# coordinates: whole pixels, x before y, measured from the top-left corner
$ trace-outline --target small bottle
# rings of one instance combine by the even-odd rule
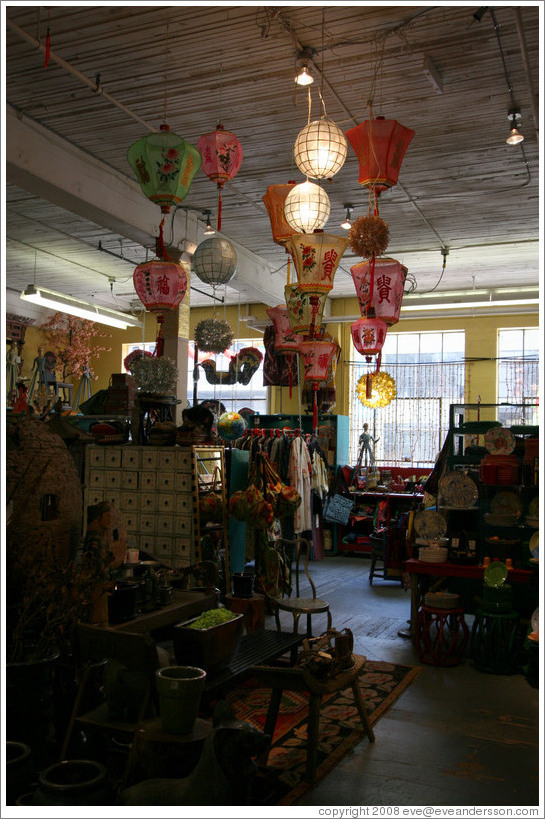
[[[490,564],[490,557],[486,556],[483,560],[483,568],[485,568],[489,566]]]
[[[512,570],[513,568],[512,558],[506,558],[505,563],[506,566],[508,570]]]

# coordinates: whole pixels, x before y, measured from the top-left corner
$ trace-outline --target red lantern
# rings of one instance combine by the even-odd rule
[[[319,231],[309,234],[296,233],[286,242],[286,248],[291,255],[295,264],[300,291],[319,295],[330,291],[333,287],[334,277],[342,256],[348,245],[349,241],[348,237],[339,237]]]
[[[400,314],[405,282],[408,270],[396,260],[388,258],[379,258],[362,261],[350,268],[351,274],[354,282],[362,316],[366,316],[370,308],[374,311],[374,315],[390,326],[398,322]]]
[[[338,344],[334,342],[314,340],[310,341],[300,341],[300,352],[303,358],[304,378],[311,384],[314,391],[313,412],[313,430],[317,429],[317,392],[321,384],[325,384],[328,379],[333,358],[338,352]]]
[[[380,355],[386,336],[387,330],[387,326],[385,322],[377,318],[372,318],[362,317],[351,325],[351,334],[354,345],[360,354],[365,355],[368,362],[370,362],[373,355]],[[380,367],[380,362],[378,368]]]
[[[290,324],[287,307],[283,304],[276,307],[265,310],[272,321],[275,332],[274,350],[278,352],[293,352],[297,353],[299,350],[299,339],[295,336]]]
[[[166,310],[173,310],[180,304],[184,297],[187,289],[187,277],[183,266],[168,260],[160,259],[156,259],[140,264],[135,268],[133,275],[134,287],[139,298],[147,309],[156,313],[162,313]]]
[[[274,242],[285,247],[287,240],[296,232],[288,223],[285,217],[284,210],[285,201],[288,194],[296,185],[295,181],[291,180],[288,183],[268,186],[266,193],[262,198],[267,210],[269,216]]]
[[[217,183],[218,191],[218,210],[217,229],[221,231],[222,188],[225,182],[234,178],[240,168],[243,157],[242,147],[238,139],[234,134],[223,129],[223,125],[218,125],[216,130],[201,136],[197,142],[197,147],[202,157],[202,166],[205,173],[212,181]]]
[[[359,162],[359,184],[373,188],[377,195],[397,183],[399,171],[406,150],[414,135],[414,131],[403,126],[395,120],[387,120],[383,116],[366,121],[349,130],[345,134],[356,154]]]

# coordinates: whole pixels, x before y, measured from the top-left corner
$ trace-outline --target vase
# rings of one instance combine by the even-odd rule
[[[11,805],[16,804],[16,800],[23,794],[29,790],[34,779],[34,767],[32,759],[32,752],[29,746],[22,742],[6,741],[6,766],[5,771],[6,793],[6,804]]]
[[[113,797],[112,788],[107,776],[106,769],[102,764],[93,760],[77,759],[75,760],[63,760],[48,767],[40,773],[38,781],[38,788],[34,796],[34,805],[57,806],[111,805]]]
[[[195,724],[206,679],[206,672],[200,668],[188,666],[167,666],[156,671],[156,681],[159,698],[159,707],[162,729],[165,733],[182,734],[188,734],[192,732]]]

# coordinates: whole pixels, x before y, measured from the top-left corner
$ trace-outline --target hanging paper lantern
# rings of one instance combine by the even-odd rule
[[[313,336],[318,334],[322,325],[324,312],[328,294],[313,294],[302,290],[296,282],[285,286],[284,290],[289,324],[293,333]]]
[[[397,183],[400,168],[405,152],[415,133],[394,120],[388,120],[383,117],[378,117],[366,121],[347,131],[345,135],[355,152],[359,162],[359,183],[374,189],[375,193],[379,194]]]
[[[202,158],[202,168],[211,181],[216,182],[218,189],[218,208],[217,229],[221,231],[222,191],[223,185],[234,177],[240,168],[243,157],[242,147],[237,137],[232,133],[223,129],[223,125],[218,125],[215,131],[202,135],[197,142],[197,146]]]
[[[285,246],[286,242],[296,230],[289,225],[286,219],[284,211],[285,201],[288,194],[296,185],[295,181],[290,180],[288,183],[268,186],[266,193],[262,198],[267,210],[270,220],[273,237],[273,241],[278,244]]]
[[[302,234],[294,234],[286,244],[286,248],[293,258],[296,269],[300,291],[317,294],[327,293],[332,289],[335,274],[340,261],[349,241],[347,237],[338,237],[334,235],[321,232],[316,232],[310,235]]]
[[[156,259],[137,265],[133,274],[134,287],[140,300],[147,309],[156,313],[162,313],[169,310],[173,310],[180,304],[184,297],[187,289],[187,277],[183,266],[172,261],[160,259]]]
[[[313,430],[316,430],[317,424],[317,392],[321,384],[325,384],[328,378],[330,366],[333,358],[337,354],[338,346],[336,342],[313,340],[311,341],[305,340],[300,342],[300,352],[303,362],[304,377],[306,381],[310,383],[314,392],[313,413]]]
[[[273,324],[275,335],[274,348],[276,352],[290,352],[297,353],[299,349],[299,339],[295,336],[290,324],[288,313],[288,308],[284,305],[279,305],[274,308],[268,308],[266,311]]]
[[[359,319],[351,325],[351,334],[354,345],[359,353],[366,356],[367,360],[370,361],[372,356],[380,354],[386,338],[387,326],[385,322],[379,319],[363,317]]]
[[[350,268],[351,274],[354,282],[362,316],[366,315],[371,308],[375,316],[391,326],[399,321],[400,312],[404,290],[404,286],[408,269],[393,258],[378,258],[374,260],[361,262]]]
[[[193,256],[193,270],[195,274],[203,283],[215,286],[228,283],[236,274],[238,260],[236,251],[232,243],[225,239],[218,237],[212,237],[202,241],[197,247]]]
[[[334,176],[342,167],[345,161],[347,153],[347,143],[344,135],[340,128],[329,118],[324,118],[309,123],[299,132],[294,145],[294,159],[300,171],[307,177],[318,179],[328,179]]]
[[[217,424],[218,433],[223,439],[231,441],[241,438],[247,428],[247,422],[238,412],[225,412],[219,418]]]
[[[330,209],[330,202],[327,193],[317,184],[307,181],[294,186],[288,193],[285,200],[284,213],[287,222],[296,232],[310,234],[316,229],[322,229],[329,217]]]
[[[152,133],[133,143],[127,152],[127,159],[134,171],[144,194],[153,202],[160,205],[162,213],[169,213],[171,206],[180,204],[187,194],[195,174],[201,165],[201,155],[195,147],[180,136],[170,131],[169,126],[162,123],[159,132]]]
[[[392,400],[396,397],[396,387],[394,379],[387,373],[383,371],[368,375],[364,375],[357,381],[356,391],[359,399],[364,406],[375,408],[384,407],[390,404]]]

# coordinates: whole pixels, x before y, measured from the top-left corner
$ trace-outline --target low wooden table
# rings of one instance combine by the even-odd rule
[[[216,608],[216,592],[190,591],[174,589],[171,603],[161,608],[139,614],[134,619],[110,626],[110,628],[120,631],[125,631],[135,633],[148,633],[171,626],[192,618],[209,609]]]

